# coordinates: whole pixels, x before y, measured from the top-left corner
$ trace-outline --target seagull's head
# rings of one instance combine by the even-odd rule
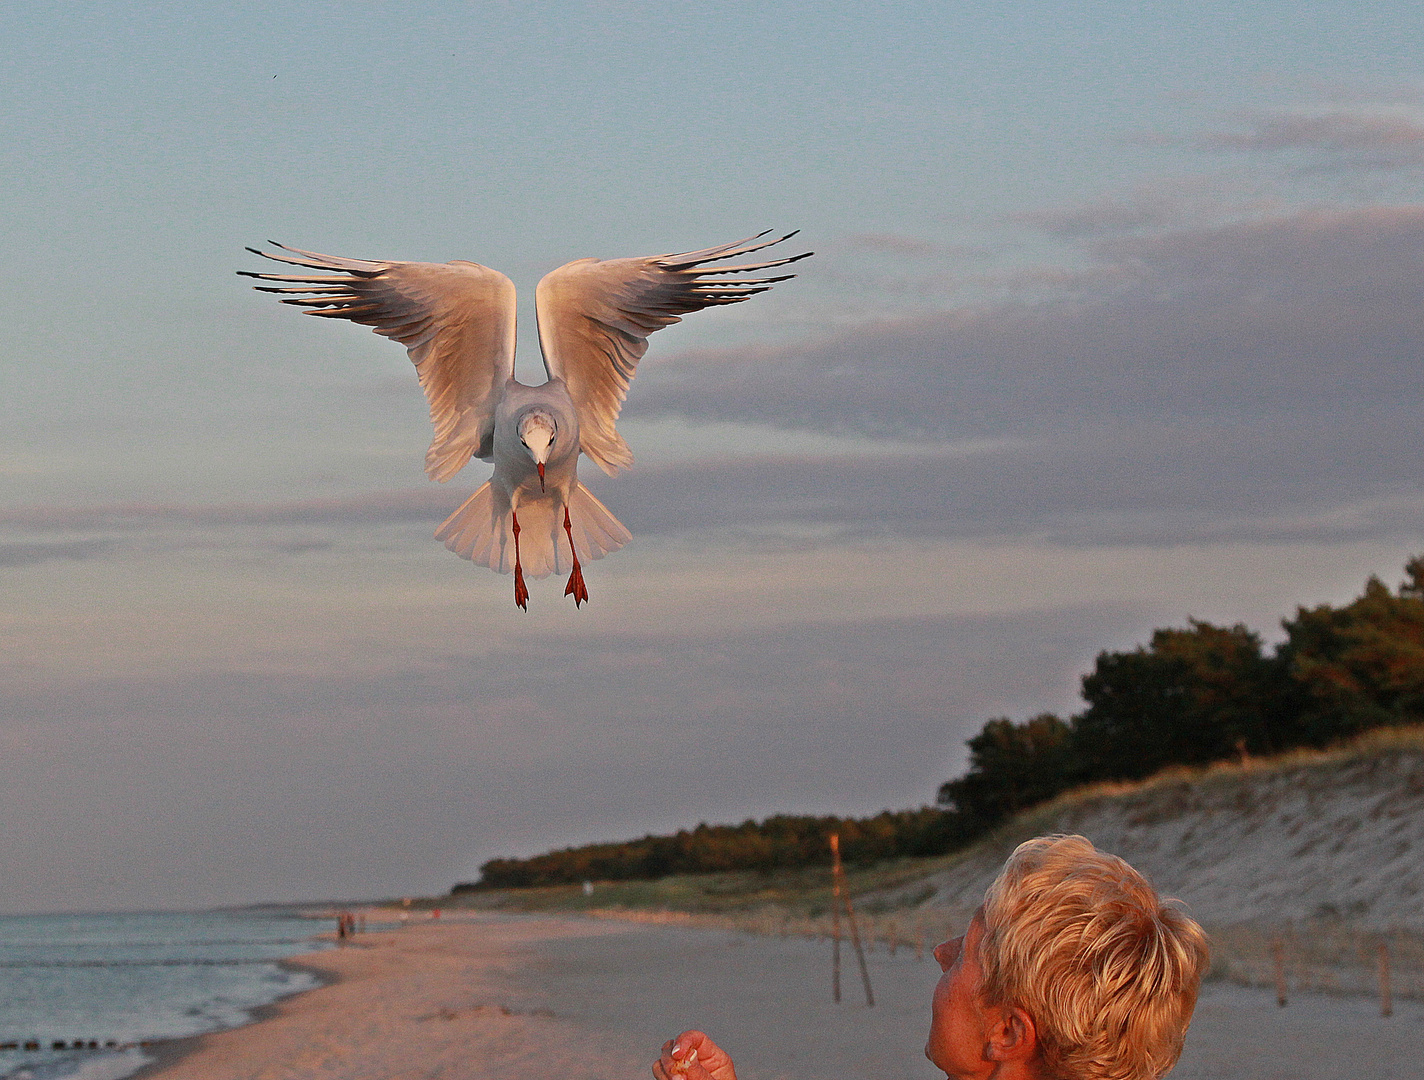
[[[545,465],[549,458],[557,433],[557,423],[549,413],[539,409],[532,409],[522,415],[518,424],[518,432],[521,443],[535,463],[543,490]]]

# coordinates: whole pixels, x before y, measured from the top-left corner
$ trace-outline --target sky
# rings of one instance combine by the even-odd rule
[[[1347,602],[1373,573],[1392,585],[1424,543],[1424,25],[1406,3],[955,3],[786,0],[233,4],[84,3],[0,7],[0,372],[0,911],[103,910],[439,894],[491,858],[781,812],[859,814],[925,804],[966,765],[964,741],[992,717],[1074,712],[1092,658],[1193,618],[1248,625],[1272,642],[1297,605]],[[740,306],[694,314],[653,336],[619,424],[638,462],[613,481],[584,460],[581,477],[635,535],[627,548],[585,568],[592,602],[576,611],[553,579],[532,583],[529,613],[514,608],[511,581],[447,553],[431,533],[490,471],[477,461],[444,486],[423,478],[429,415],[404,350],[356,326],[298,317],[236,276],[264,240],[359,258],[478,261],[507,273],[520,289],[520,377],[541,382],[531,300],[538,277],[572,258],[662,254],[731,241],[766,229],[797,230],[797,277]]]

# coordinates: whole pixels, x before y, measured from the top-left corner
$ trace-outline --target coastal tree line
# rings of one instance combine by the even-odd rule
[[[766,871],[828,863],[828,834],[840,833],[843,857],[853,864],[944,853],[966,845],[1008,817],[1078,785],[1100,781],[1140,779],[1171,765],[1201,766],[1223,759],[1325,746],[1381,726],[1424,724],[1424,555],[1407,561],[1404,580],[1395,591],[1372,576],[1361,595],[1345,606],[1302,607],[1282,622],[1285,637],[1271,649],[1243,624],[1225,627],[1191,619],[1186,627],[1154,630],[1148,643],[1126,652],[1103,651],[1082,681],[1083,711],[1065,719],[1048,712],[1025,720],[992,718],[968,742],[970,759],[967,773],[940,786],[936,807],[891,811],[860,819],[785,815],[733,825],[701,825],[672,835],[576,847],[523,859],[495,859],[483,864],[479,881],[455,886],[455,891],[565,884],[589,880],[651,879],[675,874],[738,870]]]

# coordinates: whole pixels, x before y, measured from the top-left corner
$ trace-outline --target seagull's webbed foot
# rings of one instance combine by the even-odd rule
[[[564,592],[565,596],[573,595],[577,609],[588,600],[588,594],[581,570],[581,566],[574,547],[569,512],[565,505],[564,514],[564,527],[569,539],[570,551],[572,558],[572,571]]]
[[[516,606],[527,612],[529,594],[523,575],[519,552],[519,537],[521,530],[517,517],[517,513],[511,511],[512,523],[512,533],[514,538],[515,554],[514,579],[514,594]]]
[[[588,594],[579,564],[576,561],[566,587],[564,595],[573,595],[577,607],[588,600]]]

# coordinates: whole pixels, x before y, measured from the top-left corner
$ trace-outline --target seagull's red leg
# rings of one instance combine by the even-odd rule
[[[570,547],[573,563],[572,573],[568,581],[564,596],[572,595],[576,603],[576,609],[588,600],[588,594],[581,571],[581,566],[574,548],[569,512],[566,505],[564,511],[564,527],[569,539]]]
[[[516,605],[526,611],[529,594],[523,576],[519,552],[519,537],[521,530],[517,517],[517,513],[512,510],[512,530],[515,547],[514,588]]]

